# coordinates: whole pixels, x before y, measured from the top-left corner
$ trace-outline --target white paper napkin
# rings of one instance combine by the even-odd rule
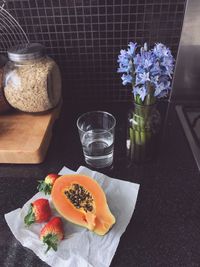
[[[65,234],[65,239],[61,241],[56,252],[52,250],[50,250],[45,254],[46,247],[39,239],[39,233],[44,224],[34,224],[29,227],[26,227],[23,220],[29,208],[30,203],[39,198],[45,198],[49,199],[51,207],[53,211],[53,215],[58,215],[52,204],[49,196],[46,196],[40,192],[35,195],[20,209],[20,208],[5,214],[5,218],[7,223],[15,237],[23,246],[30,249],[42,260],[53,267],[108,267],[110,264],[114,255],[122,235],[131,219],[135,206],[139,188],[138,184],[111,178],[101,173],[93,171],[85,167],[81,166],[76,172],[87,175],[95,179],[102,187],[106,195],[109,207],[116,219],[116,223],[108,233],[103,236],[99,236],[84,228],[75,225],[63,219]],[[64,166],[59,173],[60,175],[73,173],[73,171]]]

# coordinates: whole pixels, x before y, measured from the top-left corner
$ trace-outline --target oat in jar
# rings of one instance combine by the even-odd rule
[[[61,97],[61,78],[59,69],[57,65],[54,60],[49,57],[45,55],[45,48],[41,44],[33,43],[27,44],[13,47],[8,50],[8,56],[9,60],[5,67],[4,86],[4,93],[7,100],[10,105],[15,108],[22,111],[29,112],[39,112],[46,111],[53,108],[59,104]]]

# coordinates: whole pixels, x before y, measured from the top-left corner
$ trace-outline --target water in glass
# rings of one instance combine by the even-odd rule
[[[82,138],[83,150],[86,162],[88,164],[97,168],[107,167],[111,165],[113,161],[113,146],[114,138],[113,134],[107,131],[100,129],[94,129],[96,130],[91,130],[86,132],[83,136]]]

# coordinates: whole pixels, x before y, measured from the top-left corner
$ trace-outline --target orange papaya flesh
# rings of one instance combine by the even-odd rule
[[[95,232],[96,234],[103,235],[108,232],[115,222],[115,218],[111,212],[108,206],[105,194],[103,190],[97,182],[93,179],[87,176],[78,174],[71,174],[69,175],[64,175],[58,178],[55,182],[52,189],[51,195],[53,204],[60,215],[61,215],[67,220],[78,225],[85,227],[90,230]]]

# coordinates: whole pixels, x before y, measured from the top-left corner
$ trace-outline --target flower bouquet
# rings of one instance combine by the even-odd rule
[[[171,88],[171,82],[174,66],[174,59],[169,48],[167,48],[163,43],[156,43],[152,49],[148,49],[146,42],[142,47],[138,47],[136,43],[130,42],[127,50],[121,50],[118,59],[119,66],[118,71],[119,73],[123,73],[122,77],[122,84],[124,85],[131,84],[134,102],[134,110],[129,115],[127,147],[128,156],[132,161],[141,162],[151,159],[156,149],[156,141],[158,137],[160,126],[160,115],[156,107],[157,99],[167,97]]]

